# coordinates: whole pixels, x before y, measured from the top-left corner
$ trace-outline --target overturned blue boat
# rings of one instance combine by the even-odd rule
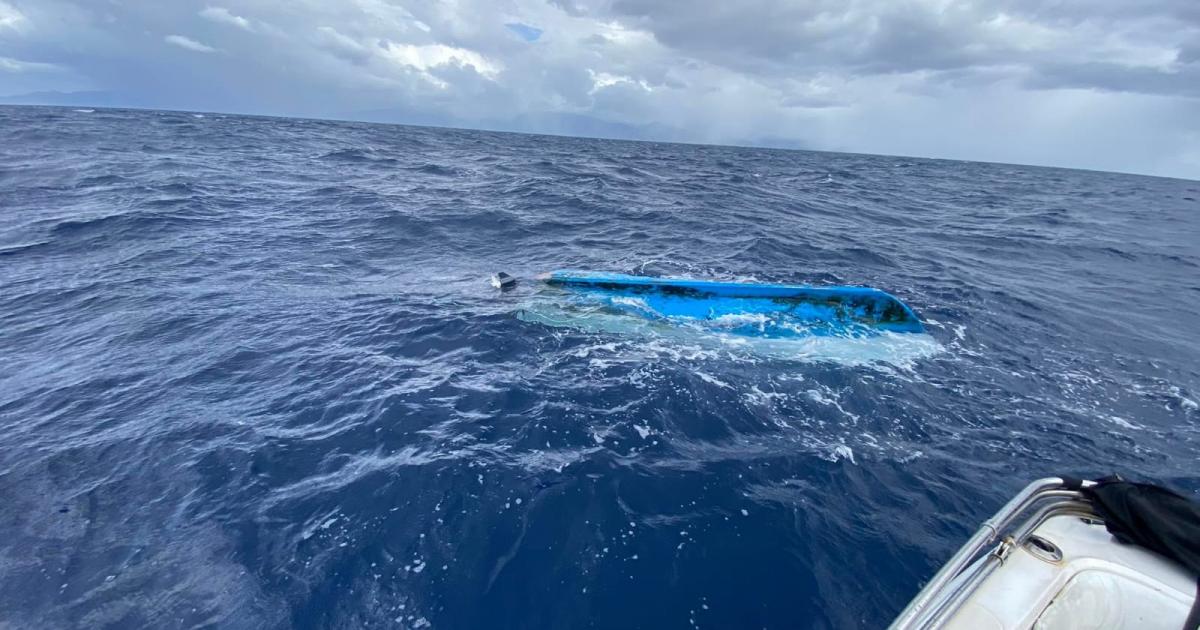
[[[568,270],[560,270],[541,277],[546,284],[569,291],[575,299],[586,304],[595,304],[648,318],[698,323],[737,334],[772,337],[788,337],[819,334],[869,334],[873,332],[922,333],[925,328],[910,307],[895,297],[881,290],[866,287],[832,286],[825,287],[662,278]]]

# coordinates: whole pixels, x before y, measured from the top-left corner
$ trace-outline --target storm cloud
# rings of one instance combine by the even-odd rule
[[[1037,2],[1026,0],[951,2],[939,0],[749,0],[735,3],[712,0],[447,0],[423,3],[394,0],[232,0],[157,2],[149,0],[0,0],[0,100],[129,106],[362,119],[526,131],[715,143],[747,144],[1056,165],[1200,178],[1200,4],[1192,0]]]

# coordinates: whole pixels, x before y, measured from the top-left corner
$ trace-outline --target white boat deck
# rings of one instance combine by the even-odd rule
[[[1086,521],[1074,515],[1058,515],[1048,519],[1034,530],[1034,535],[1056,546],[1062,556],[1037,548],[1035,540],[1014,548],[1002,564],[977,587],[947,621],[944,627],[959,630],[1003,630],[1032,628],[1050,630],[1093,628],[1143,630],[1177,630],[1182,627],[1196,594],[1196,579],[1177,564],[1138,547],[1117,542],[1100,523]]]

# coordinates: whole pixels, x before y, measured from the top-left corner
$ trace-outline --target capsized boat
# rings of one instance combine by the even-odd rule
[[[820,333],[831,328],[910,333],[924,333],[924,327],[911,308],[895,297],[879,289],[849,286],[812,286],[664,278],[568,270],[560,270],[539,277],[548,285],[568,290],[581,299],[649,318],[678,319],[725,325],[731,332],[780,337]]]
[[[1107,628],[1136,630],[1195,630],[1200,623],[1200,606],[1197,602],[1197,574],[1200,570],[1200,505],[1163,487],[1134,484],[1115,477],[1094,481],[1048,478],[1033,482],[988,520],[924,587],[892,624],[893,630],[932,629],[978,630]]]

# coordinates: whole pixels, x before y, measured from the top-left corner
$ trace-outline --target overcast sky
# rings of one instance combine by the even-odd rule
[[[713,143],[765,145],[1081,167],[1200,179],[1200,0],[980,0],[956,3],[932,0],[257,0],[0,0],[0,101],[34,101],[365,119],[515,130]]]

